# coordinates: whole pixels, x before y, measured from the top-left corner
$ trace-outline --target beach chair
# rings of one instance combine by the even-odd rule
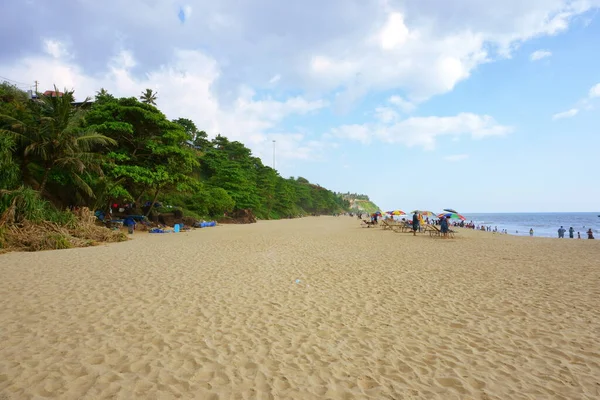
[[[410,225],[406,223],[400,222],[392,227],[392,230],[397,233],[404,232],[412,232],[412,225]]]
[[[393,230],[394,227],[398,225],[392,221],[388,220],[382,220],[381,222],[381,226],[383,230]]]
[[[436,226],[435,225],[431,225],[432,230],[429,231],[431,237],[436,236],[442,237],[444,235],[443,234],[440,229]],[[456,232],[450,229],[448,230],[447,236],[451,238],[455,238],[455,234]]]
[[[431,237],[437,236],[440,237],[442,236],[441,230],[435,225],[429,225],[428,231]]]
[[[434,225],[430,224],[424,224],[420,226],[422,227],[421,231],[423,233],[430,233],[430,232],[435,230],[436,227]]]
[[[363,219],[361,223],[361,227],[365,227],[369,228],[374,226],[374,223],[370,221],[365,220]]]

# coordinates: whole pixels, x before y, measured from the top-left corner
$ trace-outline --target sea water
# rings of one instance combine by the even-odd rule
[[[575,238],[577,238],[577,232],[580,232],[582,239],[587,239],[587,230],[591,228],[596,239],[600,239],[600,213],[578,212],[570,213],[465,213],[463,214],[467,222],[472,221],[477,225],[491,226],[493,230],[496,226],[499,231],[506,229],[510,235],[529,235],[529,231],[532,227],[534,231],[534,236],[553,237],[558,237],[558,230],[562,225],[567,231],[565,235],[568,239],[568,231],[571,226],[575,231]]]

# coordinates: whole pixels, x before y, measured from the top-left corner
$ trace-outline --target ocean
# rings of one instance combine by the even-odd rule
[[[567,230],[566,237],[568,237],[568,233],[569,227],[573,227],[575,231],[575,239],[579,231],[583,240],[587,238],[587,229],[592,228],[596,239],[600,239],[600,213],[595,213],[573,212],[571,213],[463,213],[467,222],[472,221],[477,225],[484,225],[498,228],[499,232],[506,228],[509,234],[514,235],[525,236],[529,235],[530,228],[534,229],[534,236],[551,237],[558,237],[558,229],[562,226]]]

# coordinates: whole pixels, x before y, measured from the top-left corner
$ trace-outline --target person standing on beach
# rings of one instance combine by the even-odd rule
[[[440,221],[440,229],[442,234],[444,238],[446,238],[449,230],[448,222],[445,216],[443,216]]]
[[[416,233],[419,229],[420,231],[420,222],[418,213],[415,212],[413,215],[412,221],[413,235],[416,236]]]
[[[575,228],[571,227],[569,229],[569,238],[574,238],[574,229]]]
[[[135,227],[136,223],[133,217],[129,216],[127,217],[126,217],[124,221],[124,225],[128,227],[128,233],[133,235]]]
[[[587,231],[588,239],[594,239],[593,232],[591,228]]]
[[[580,232],[576,233],[578,234],[578,239],[582,239],[581,238]]]
[[[529,233],[532,238],[534,233],[533,228],[531,228],[530,227],[530,229]]]
[[[564,238],[564,235],[566,231],[562,225],[558,230],[558,237],[560,238]]]

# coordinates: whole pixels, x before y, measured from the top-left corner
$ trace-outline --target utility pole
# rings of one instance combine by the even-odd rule
[[[38,83],[39,83],[36,79],[35,82],[35,92],[36,96],[38,92]]]
[[[274,140],[272,140],[273,144],[273,161],[272,166],[273,164],[273,169],[275,169],[275,145],[276,141]]]

